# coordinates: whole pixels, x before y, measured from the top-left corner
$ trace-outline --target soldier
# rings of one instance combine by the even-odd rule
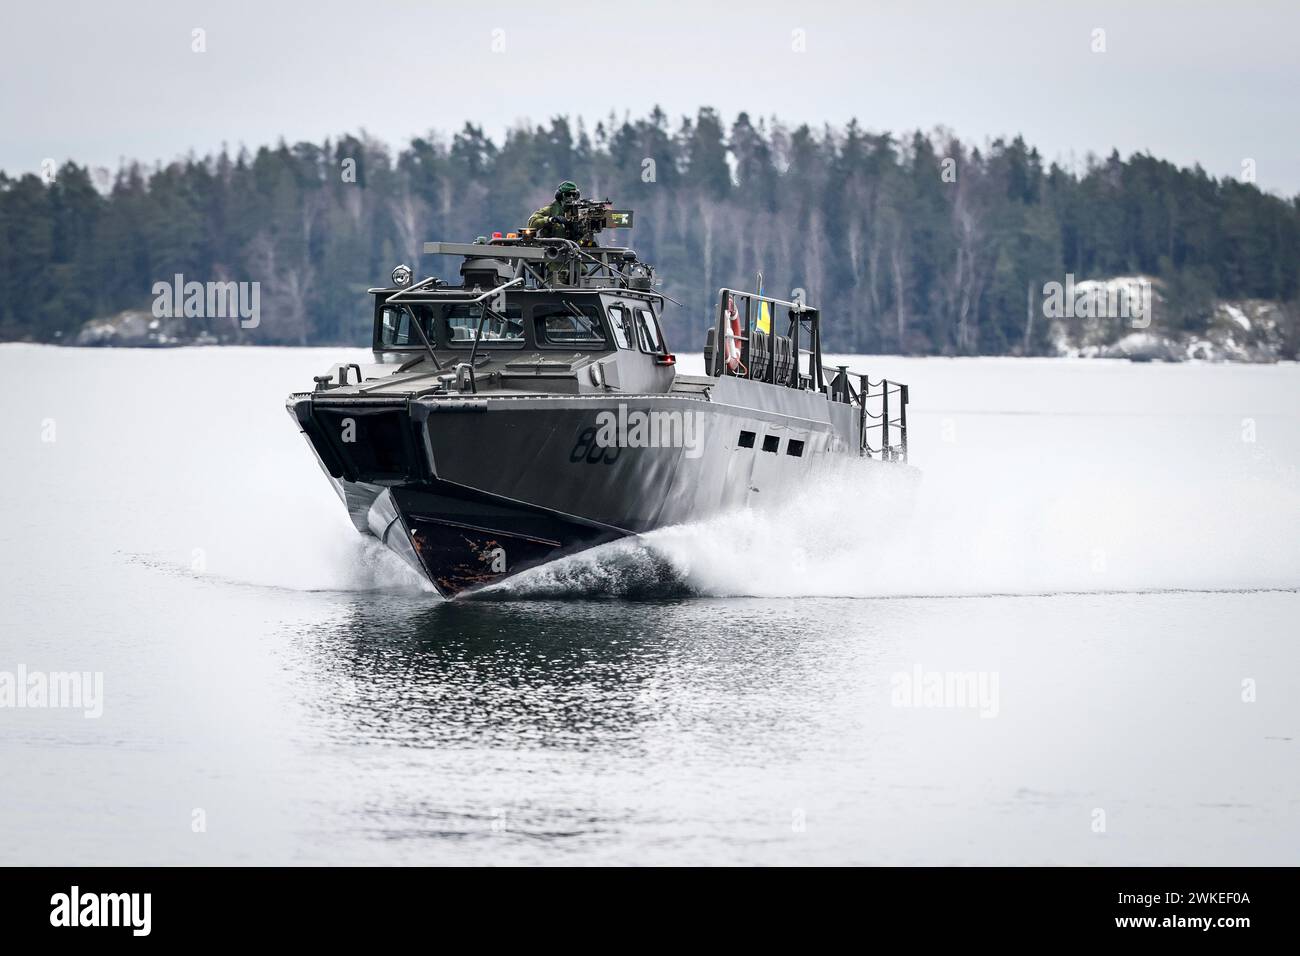
[[[538,237],[551,238],[567,238],[567,232],[563,212],[564,203],[580,199],[580,191],[576,184],[571,181],[564,181],[556,189],[554,202],[540,208],[528,219],[527,226],[537,230]]]

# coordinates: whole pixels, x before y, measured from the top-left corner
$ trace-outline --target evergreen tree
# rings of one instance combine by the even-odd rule
[[[88,168],[68,163],[51,180],[0,173],[0,338],[65,342],[87,319],[151,305],[153,284],[174,279],[260,282],[264,321],[259,329],[214,328],[228,340],[273,343],[365,343],[370,333],[369,286],[383,282],[399,260],[454,279],[457,264],[419,259],[426,238],[461,240],[519,226],[566,178],[579,182],[586,195],[637,209],[637,227],[617,236],[655,264],[684,309],[669,307],[664,323],[676,349],[698,348],[722,285],[749,285],[762,270],[767,292],[786,299],[800,290],[825,314],[828,349],[944,354],[1044,353],[1051,350],[1039,296],[1045,282],[1142,274],[1162,281],[1168,331],[1204,332],[1218,297],[1276,301],[1293,325],[1300,314],[1300,197],[1286,201],[1245,183],[1178,166],[1145,153],[1088,160],[1080,172],[1049,165],[1020,136],[975,149],[942,131],[898,137],[850,123],[841,129],[794,126],[740,112],[729,125],[707,106],[673,128],[658,106],[646,117],[606,116],[590,130],[565,116],[511,129],[498,144],[471,122],[450,136],[431,131],[395,153],[364,134],[181,159],[149,170],[131,161],[98,188]],[[1282,332],[1294,350],[1300,333],[1289,325]]]

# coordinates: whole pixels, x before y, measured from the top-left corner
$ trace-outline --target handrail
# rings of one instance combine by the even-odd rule
[[[399,299],[405,304],[414,304],[418,302],[435,302],[454,305],[463,304],[476,304],[524,281],[523,277],[517,277],[476,297],[470,298],[447,298],[443,297],[425,300],[410,300],[401,298],[422,289],[430,283],[438,282],[437,277],[429,277],[405,289],[401,290],[387,297],[384,301],[385,306]],[[411,314],[412,323],[436,370],[441,371],[442,367],[438,361],[433,347],[418,316]],[[482,327],[483,319],[489,310],[484,308],[484,316],[480,316],[475,341],[470,357],[471,363],[477,349]]]
[[[390,302],[403,296],[411,293],[432,282],[435,283],[439,280],[434,276],[430,276],[413,285],[407,289],[401,290],[388,297],[385,301]],[[373,291],[384,291],[382,290],[370,290]]]
[[[908,385],[883,378],[873,383],[867,375],[860,373],[858,402],[860,412],[859,427],[861,455],[873,457],[878,454],[885,461],[901,461],[906,464],[908,458],[908,442],[907,409],[909,398]],[[881,430],[880,448],[872,448],[867,439],[867,432],[877,428]],[[900,396],[898,418],[891,417],[890,395]],[[879,399],[881,403],[881,413],[872,413],[867,408],[868,399]],[[898,428],[899,440],[897,444],[891,443],[890,427]],[[872,387],[878,389],[877,393],[871,394]]]
[[[778,357],[775,345],[763,360],[754,363],[752,359],[739,367],[743,378],[802,389],[806,380],[815,390],[822,390],[825,382],[820,356],[819,310],[801,301],[792,301],[765,294],[723,286],[718,289],[718,304],[713,326],[716,331],[717,352],[708,370],[711,377],[729,374],[724,363],[725,346],[738,339],[752,347],[753,335],[756,331],[753,315],[757,304],[760,315],[766,306],[770,306],[773,324],[768,333],[775,342],[778,337],[775,325],[778,307],[788,308],[791,327],[790,336],[791,360],[788,371],[778,374]],[[739,302],[738,312],[743,312],[743,333],[738,336],[731,331],[726,320],[727,306]],[[800,348],[800,330],[805,322],[812,322],[808,332],[811,338],[811,349]],[[807,377],[799,369],[800,361],[804,355],[809,356]]]
[[[410,311],[411,326],[415,328],[426,350],[435,370],[440,372],[442,368],[436,357],[435,351],[428,337],[424,332],[420,318]],[[396,298],[406,293],[412,292],[429,283],[438,281],[436,277],[429,277],[412,286],[407,290],[402,290],[387,298],[384,302],[385,306]]]
[[[474,298],[449,298],[444,295],[425,299],[403,299],[408,304],[419,303],[426,304],[431,303],[454,304],[474,304],[499,293],[508,288],[525,281],[521,275]],[[385,303],[391,302],[418,290],[429,283],[437,281],[437,277],[430,277],[408,288],[395,293],[386,299]],[[382,289],[375,289],[370,292],[387,291]]]
[[[785,306],[801,313],[813,310],[805,304],[800,302],[792,302],[759,293],[734,289],[727,287],[720,287],[720,293],[743,296],[769,302],[775,304]]]
[[[480,342],[484,321],[490,311],[505,321],[506,317],[485,305],[481,311],[474,342],[468,360],[471,371],[471,382],[473,364]],[[454,302],[450,304],[475,304],[482,301],[486,298],[501,293],[506,289],[524,281],[523,277],[519,276],[512,280],[471,300],[467,303],[460,303]]]
[[[496,295],[508,288],[523,282],[524,280],[521,275],[474,298],[460,299],[447,299],[441,298],[431,301],[435,301],[446,304],[477,304],[485,299]]]
[[[829,402],[857,407],[860,454],[888,461],[906,461],[908,453],[907,414],[908,386],[882,378],[875,382],[865,373],[852,370],[846,365],[832,366],[822,363],[821,311],[804,303],[724,286],[719,289],[719,298],[713,326],[714,346],[707,371],[710,376],[734,376],[824,394]],[[790,309],[789,371],[778,375],[778,336],[775,323],[777,306]],[[772,344],[762,347],[754,321],[755,302],[759,303],[760,317],[764,303],[772,305],[772,324],[765,334]],[[743,363],[730,372],[725,357],[733,341],[749,347]],[[867,439],[868,430],[881,429],[880,448],[872,448]],[[800,337],[807,322],[810,339],[808,348],[801,347]],[[880,414],[868,411],[868,401],[881,400]],[[892,416],[891,400],[898,396],[899,417]],[[727,316],[730,312],[741,331],[733,332]],[[891,428],[898,430],[898,443],[892,442]],[[806,376],[801,367],[805,355],[808,359]]]
[[[838,373],[841,368],[845,368],[849,376],[861,379],[865,379],[868,387],[879,387],[882,385],[893,385],[889,394],[895,394],[908,387],[904,384],[896,382],[891,383],[886,378],[872,383],[867,373],[855,371],[846,367],[836,366],[830,366],[822,365],[823,374],[833,371]]]

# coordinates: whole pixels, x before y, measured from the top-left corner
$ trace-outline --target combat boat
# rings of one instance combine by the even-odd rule
[[[776,500],[818,480],[818,463],[832,456],[858,456],[883,469],[907,460],[907,386],[822,364],[822,315],[815,306],[723,287],[703,347],[705,375],[682,375],[661,330],[665,302],[653,268],[630,249],[597,242],[602,229],[631,225],[632,214],[586,200],[572,210],[572,231],[563,237],[543,237],[530,228],[464,243],[426,242],[425,254],[460,257],[459,282],[415,277],[405,264],[394,269],[390,286],[368,290],[373,297],[373,363],[340,365],[315,379],[315,389],[290,395],[286,405],[359,531],[379,539],[447,598],[469,593],[564,556],[634,535]]]

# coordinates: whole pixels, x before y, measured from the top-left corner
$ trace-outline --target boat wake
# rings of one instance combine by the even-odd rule
[[[946,598],[1188,592],[1300,591],[1300,493],[1280,476],[1159,483],[1061,474],[1026,482],[1001,467],[962,471],[960,478],[936,472],[915,483],[903,472],[875,470],[868,477],[857,461],[810,485],[810,492],[798,498],[654,532],[580,554],[525,573],[479,593],[481,599],[740,597]],[[1232,507],[1208,507],[1228,500]]]
[[[355,535],[346,539],[347,546],[338,558],[320,562],[300,562],[296,566],[287,561],[267,560],[263,553],[257,561],[248,553],[229,555],[219,553],[211,559],[203,549],[197,549],[189,556],[165,553],[124,555],[127,562],[155,573],[223,586],[273,591],[319,594],[381,594],[405,597],[438,597],[432,585],[409,568],[390,550],[373,538]],[[227,562],[237,562],[237,566],[227,567]]]
[[[539,600],[584,599],[660,600],[697,596],[703,593],[694,587],[689,577],[670,556],[658,550],[648,537],[618,541],[531,570],[485,589],[468,594],[462,600]]]
[[[1162,460],[1163,450],[1130,445],[1123,469],[1097,458],[1094,450],[1058,441],[1049,449],[935,445],[914,458],[925,462],[921,477],[852,460],[808,483],[807,493],[696,523],[665,528],[557,561],[478,592],[477,600],[665,600],[705,597],[943,598],[1186,591],[1293,590],[1300,586],[1300,486],[1291,470],[1254,461],[1208,471],[1201,456]],[[381,593],[436,600],[428,585],[376,540],[361,536],[337,516],[337,499],[321,490],[318,507],[286,509],[277,495],[242,500],[196,526],[192,523],[173,528],[171,551],[142,560],[158,571],[226,584],[300,592]]]

